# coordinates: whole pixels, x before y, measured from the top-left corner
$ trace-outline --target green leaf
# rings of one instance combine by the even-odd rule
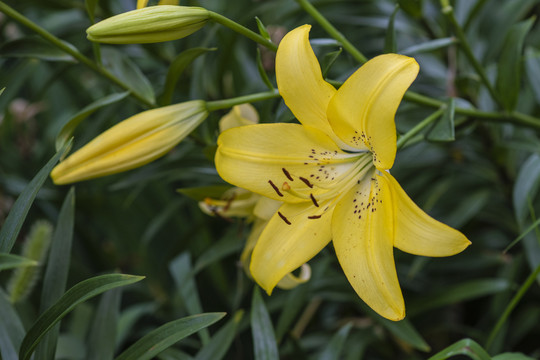
[[[136,93],[150,103],[155,103],[155,95],[152,85],[136,64],[121,52],[111,47],[101,47],[103,64],[107,68],[115,75],[130,87],[133,92]]]
[[[120,274],[108,274],[91,278],[83,281],[77,284],[70,289],[52,306],[43,313],[39,317],[26,334],[22,342],[19,354],[20,359],[25,360],[29,360],[36,346],[47,332],[77,305],[108,290],[118,287],[128,285],[143,279],[145,277]]]
[[[92,23],[95,23],[95,9],[97,4],[99,0],[85,0],[85,6],[89,17]]]
[[[178,341],[216,322],[225,316],[225,313],[203,313],[205,314],[194,315],[170,322],[150,332],[118,356],[115,360],[147,360],[152,358]]]
[[[318,358],[320,360],[330,360],[339,359],[345,342],[352,326],[352,322],[349,322],[340,329],[331,339],[328,344],[325,344],[325,349]]]
[[[540,224],[540,219],[538,219],[535,221],[523,231],[522,231],[520,235],[509,244],[503,251],[503,253],[504,253],[508,252],[511,248],[521,241],[526,236],[532,231],[536,229]]]
[[[199,272],[206,267],[214,262],[234,253],[239,251],[243,248],[245,244],[238,239],[237,230],[233,228],[234,233],[230,233],[226,235],[221,239],[208,248],[197,260],[193,268],[193,273],[195,274]]]
[[[303,311],[306,305],[308,296],[308,286],[301,285],[289,291],[286,302],[287,306],[284,307],[279,316],[276,328],[276,336],[278,343],[285,335],[292,327],[294,322],[297,318],[300,312]]]
[[[65,151],[66,148],[70,146],[71,142],[69,142],[66,146],[56,153],[29,183],[18,197],[0,230],[0,252],[8,253],[10,252],[22,226],[28,212],[37,194],[51,171]]]
[[[75,192],[74,187],[71,187],[65,198],[61,208],[53,235],[42,287],[40,310],[42,313],[62,297],[65,291],[68,275],[71,256],[71,248],[73,233],[75,210]],[[48,359],[54,357],[58,337],[60,328],[58,324],[45,334],[43,338],[37,347],[36,351],[35,360]]]
[[[2,94],[5,90],[5,86],[4,88],[0,89],[0,95],[2,95]]]
[[[422,15],[422,8],[423,0],[398,0],[398,3],[401,8],[408,14],[416,18],[420,18]]]
[[[273,328],[270,317],[267,310],[259,290],[256,286],[253,292],[251,310],[251,325],[254,348],[255,360],[278,360],[279,358],[278,350]]]
[[[271,42],[271,38],[266,28],[266,27],[258,17],[255,17],[255,18],[260,35],[267,40],[270,40]]]
[[[0,271],[3,270],[21,267],[34,266],[38,265],[38,262],[21,256],[10,254],[4,253],[0,253]]]
[[[387,29],[386,29],[384,49],[384,53],[396,53],[396,39],[395,22],[395,18],[400,8],[399,3],[395,5],[394,10],[391,15],[389,19]]]
[[[535,20],[534,17],[516,24],[511,27],[504,41],[500,56],[498,62],[498,71],[496,83],[496,88],[499,96],[506,110],[511,111],[515,108],[520,90],[521,74],[522,66],[521,61],[524,41]]]
[[[434,40],[424,42],[420,44],[411,46],[398,52],[401,54],[408,55],[413,55],[421,53],[429,52],[445,48],[458,42],[454,37],[449,37],[447,38],[442,38]]]
[[[394,335],[398,338],[404,341],[404,342],[421,351],[428,352],[430,351],[430,347],[424,339],[407,318],[398,322],[391,321],[381,317],[375,318],[388,330]]]
[[[479,344],[474,341],[470,339],[463,339],[444,349],[428,359],[429,360],[444,360],[457,355],[465,355],[472,359],[477,360],[491,360],[490,356]]]
[[[438,118],[433,125],[426,134],[426,139],[432,141],[440,142],[455,141],[455,130],[454,126],[455,112],[455,98],[451,98],[447,101],[447,105],[445,111],[442,116]]]
[[[161,105],[167,105],[171,104],[174,91],[177,83],[180,77],[185,70],[195,59],[204,54],[211,51],[214,51],[218,48],[192,48],[182,52],[174,59],[169,67],[163,91],[159,101]]]
[[[493,357],[492,360],[534,360],[536,359],[525,355],[521,353],[507,352]]]
[[[74,115],[65,123],[56,138],[56,147],[57,151],[70,139],[73,133],[76,128],[82,121],[93,113],[97,110],[101,108],[119,101],[125,98],[129,95],[129,92],[124,92],[122,93],[117,93],[109,95],[98,100],[90,104]]]
[[[32,58],[48,61],[75,62],[77,61],[70,55],[59,49],[59,48],[37,36],[28,36],[4,43],[0,48],[0,57]]]
[[[140,303],[130,307],[121,313],[118,322],[117,327],[116,344],[116,348],[119,348],[124,342],[133,332],[133,327],[138,320],[142,317],[148,314],[153,313],[156,309],[156,305],[153,303]]]
[[[25,330],[16,310],[11,303],[6,293],[0,288],[0,357],[3,359],[17,359],[17,354],[20,345],[24,337]]]
[[[321,65],[323,78],[326,78],[328,72],[339,56],[342,52],[342,48],[339,48],[338,50],[325,54],[321,62]]]
[[[530,84],[534,94],[537,103],[540,103],[540,51],[531,47],[528,47],[525,52],[525,65],[526,75],[525,77]]]
[[[117,288],[103,294],[97,309],[89,336],[88,343],[88,354],[86,359],[93,360],[106,360],[114,358],[115,344],[115,340],[121,297],[121,289]]]
[[[257,59],[256,57],[257,67],[258,71],[261,78],[269,90],[273,90],[274,88],[273,84],[272,83],[269,79],[264,67],[262,60],[261,50],[257,47]]]
[[[195,360],[220,360],[225,356],[235,337],[239,324],[242,319],[244,312],[243,310],[238,310],[230,321],[219,330],[203,348],[199,351],[195,357]]]
[[[519,224],[524,224],[529,213],[528,210],[528,202],[534,199],[538,191],[540,184],[540,154],[533,154],[528,157],[519,170],[513,189],[513,205],[516,218]]]

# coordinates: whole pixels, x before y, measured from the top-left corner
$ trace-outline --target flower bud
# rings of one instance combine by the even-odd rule
[[[209,13],[206,9],[198,7],[192,7],[168,5],[146,7],[123,13],[104,20],[92,26],[87,29],[87,35],[88,39],[95,42],[117,44],[148,43],[162,42],[179,39],[188,36],[203,27],[210,18]]]
[[[196,100],[142,112],[119,123],[98,136],[55,167],[51,173],[54,184],[66,184],[122,172],[144,165],[164,155],[195,129],[208,115],[205,102],[201,100]]]

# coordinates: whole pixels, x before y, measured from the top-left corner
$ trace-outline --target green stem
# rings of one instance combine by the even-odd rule
[[[215,12],[209,11],[210,19],[224,26],[229,28],[234,31],[260,44],[273,51],[277,51],[277,46],[269,40],[256,33],[241,25]]]
[[[90,59],[81,53],[72,45],[58,38],[43,28],[33,22],[0,0],[0,12],[2,12],[16,21],[32,30],[46,40],[74,58],[92,70],[101,75],[125,90],[129,91],[132,96],[145,105],[149,107],[154,107],[156,106],[132,90],[129,86],[104,68],[100,67]]]
[[[211,101],[207,102],[207,110],[211,112],[216,110],[227,109],[237,105],[270,99],[276,98],[280,96],[280,95],[277,89],[266,92],[257,93],[223,100]]]
[[[416,125],[406,133],[398,139],[397,144],[397,149],[402,148],[408,140],[409,140],[441,116],[445,110],[445,107],[441,107],[441,108],[433,113]]]
[[[346,37],[337,30],[308,0],[296,0],[298,4],[318,22],[325,30],[325,31],[335,39],[342,44],[343,48],[350,54],[361,64],[365,63],[368,59],[353,45],[348,41]]]
[[[521,299],[525,294],[529,288],[534,282],[536,278],[540,273],[540,265],[536,267],[535,271],[531,273],[507,306],[505,310],[501,316],[493,329],[490,334],[486,343],[486,349],[489,349],[493,341],[512,311],[517,305]]]
[[[442,10],[443,14],[447,17],[453,29],[455,34],[459,41],[459,44],[471,64],[474,68],[489,92],[494,101],[496,101],[500,106],[500,101],[483,68],[474,55],[466,37],[465,34],[456,19],[453,11],[453,7],[449,4],[448,0],[441,0]]]

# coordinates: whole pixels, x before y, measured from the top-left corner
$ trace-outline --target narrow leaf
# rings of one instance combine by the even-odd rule
[[[528,215],[528,199],[534,199],[540,186],[540,154],[533,154],[528,157],[519,170],[513,189],[513,204],[516,218],[518,223],[523,225]]]
[[[422,15],[422,8],[423,0],[398,0],[398,3],[403,10],[408,14],[416,18],[420,18]]]
[[[25,334],[25,330],[16,310],[11,303],[6,293],[1,288],[0,291],[0,358],[5,359],[17,359],[17,353]]]
[[[28,212],[36,196],[52,169],[56,164],[70,143],[57,152],[29,183],[17,199],[0,230],[0,252],[9,253],[12,248],[22,226]]]
[[[444,349],[428,359],[429,360],[444,360],[453,357],[457,355],[465,355],[472,359],[477,360],[491,360],[490,356],[479,344],[474,341],[470,339],[463,339]]]
[[[118,287],[128,285],[143,279],[145,277],[120,274],[108,274],[91,278],[83,281],[77,284],[70,289],[52,306],[43,313],[39,317],[26,334],[22,342],[19,354],[20,359],[26,360],[30,358],[36,346],[47,332],[77,305],[108,290]]]
[[[537,50],[531,47],[528,47],[525,52],[525,65],[526,75],[525,77],[530,84],[534,94],[537,103],[540,103],[540,51]]]
[[[21,267],[34,266],[38,265],[38,262],[21,256],[10,254],[0,253],[0,271],[3,270]]]
[[[386,29],[384,49],[384,53],[396,53],[396,39],[395,22],[395,18],[400,8],[399,3],[395,5],[394,10],[391,15],[389,19],[387,29]]]
[[[33,58],[48,61],[75,62],[77,61],[70,55],[61,50],[57,47],[37,36],[28,36],[4,43],[0,48],[0,57]]]
[[[271,40],[271,38],[266,28],[266,27],[258,17],[255,17],[255,18],[260,35],[264,38],[268,40]]]
[[[414,327],[408,319],[406,319],[396,322],[385,319],[381,317],[375,318],[389,331],[395,336],[415,348],[421,351],[428,352],[430,351],[430,347],[424,339],[420,334]]]
[[[450,98],[447,102],[446,108],[443,114],[433,125],[426,135],[427,140],[440,142],[453,141],[455,140],[455,130],[454,126],[455,112],[455,98]]]
[[[516,24],[511,27],[505,39],[498,62],[498,71],[496,84],[496,88],[500,98],[506,110],[513,111],[517,103],[520,88],[523,44],[526,36],[534,23],[535,19],[534,17]]]
[[[118,356],[115,360],[147,360],[152,358],[178,341],[216,322],[225,316],[225,313],[202,313],[204,314],[194,315],[170,322],[150,332]]]
[[[121,294],[122,289],[117,288],[103,294],[98,307],[94,319],[88,341],[88,354],[86,358],[90,360],[108,360],[114,358],[116,332],[120,306]]]
[[[273,91],[274,87],[267,74],[264,68],[264,66],[262,60],[261,50],[257,47],[257,60],[256,58],[257,64],[257,68],[260,76],[263,81],[267,87],[269,89]]]
[[[85,5],[89,18],[93,24],[95,21],[95,8],[98,2],[98,0],[85,0]]]
[[[445,48],[456,43],[458,41],[453,37],[449,37],[447,38],[442,38],[425,42],[417,45],[414,45],[400,51],[398,53],[406,55],[411,55],[428,52]]]
[[[256,286],[253,293],[251,309],[251,323],[254,348],[255,360],[275,360],[279,359],[278,350],[273,328],[270,317],[258,288]]]
[[[129,335],[133,333],[133,327],[138,320],[142,317],[155,311],[156,309],[156,304],[152,303],[141,303],[134,305],[122,312],[120,315],[117,326],[116,343],[116,348],[119,348],[128,337]]]
[[[243,310],[238,310],[230,321],[219,330],[203,348],[196,354],[195,360],[220,360],[225,356],[235,337],[239,324],[242,319],[244,313]]]
[[[87,106],[70,118],[64,125],[58,134],[56,140],[56,150],[60,149],[71,137],[74,131],[79,124],[86,118],[99,109],[106,106],[119,101],[125,98],[129,95],[129,92],[124,92],[122,93],[117,93],[109,95],[98,100]]]
[[[349,322],[340,329],[331,339],[329,343],[325,345],[325,349],[321,354],[318,359],[321,360],[330,360],[339,359],[344,345],[348,335],[352,326],[352,322]]]
[[[338,50],[328,53],[324,56],[321,62],[321,66],[323,75],[323,78],[326,78],[328,72],[339,56],[342,52],[342,48],[339,48]]]

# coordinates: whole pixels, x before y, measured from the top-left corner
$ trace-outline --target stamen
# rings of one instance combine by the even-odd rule
[[[310,183],[309,180],[306,179],[302,177],[299,177],[299,179],[305,183],[309,188],[313,188],[313,184]]]
[[[282,170],[285,175],[290,181],[294,181],[294,180],[291,176],[289,172],[284,168],[282,168]]]
[[[282,186],[282,190],[284,191],[288,191],[291,190],[291,186],[286,182],[283,182]]]
[[[278,214],[287,225],[291,225],[291,223],[282,213],[278,211],[277,214],[278,212]]]
[[[279,196],[282,197],[283,197],[283,195],[279,190],[275,184],[270,180],[268,180],[268,182]]]
[[[313,216],[308,216],[308,219],[317,219],[321,218],[322,215],[311,215]]]
[[[319,207],[319,205],[316,200],[314,196],[312,195],[314,194],[310,194],[310,197],[312,201],[316,207]]]

